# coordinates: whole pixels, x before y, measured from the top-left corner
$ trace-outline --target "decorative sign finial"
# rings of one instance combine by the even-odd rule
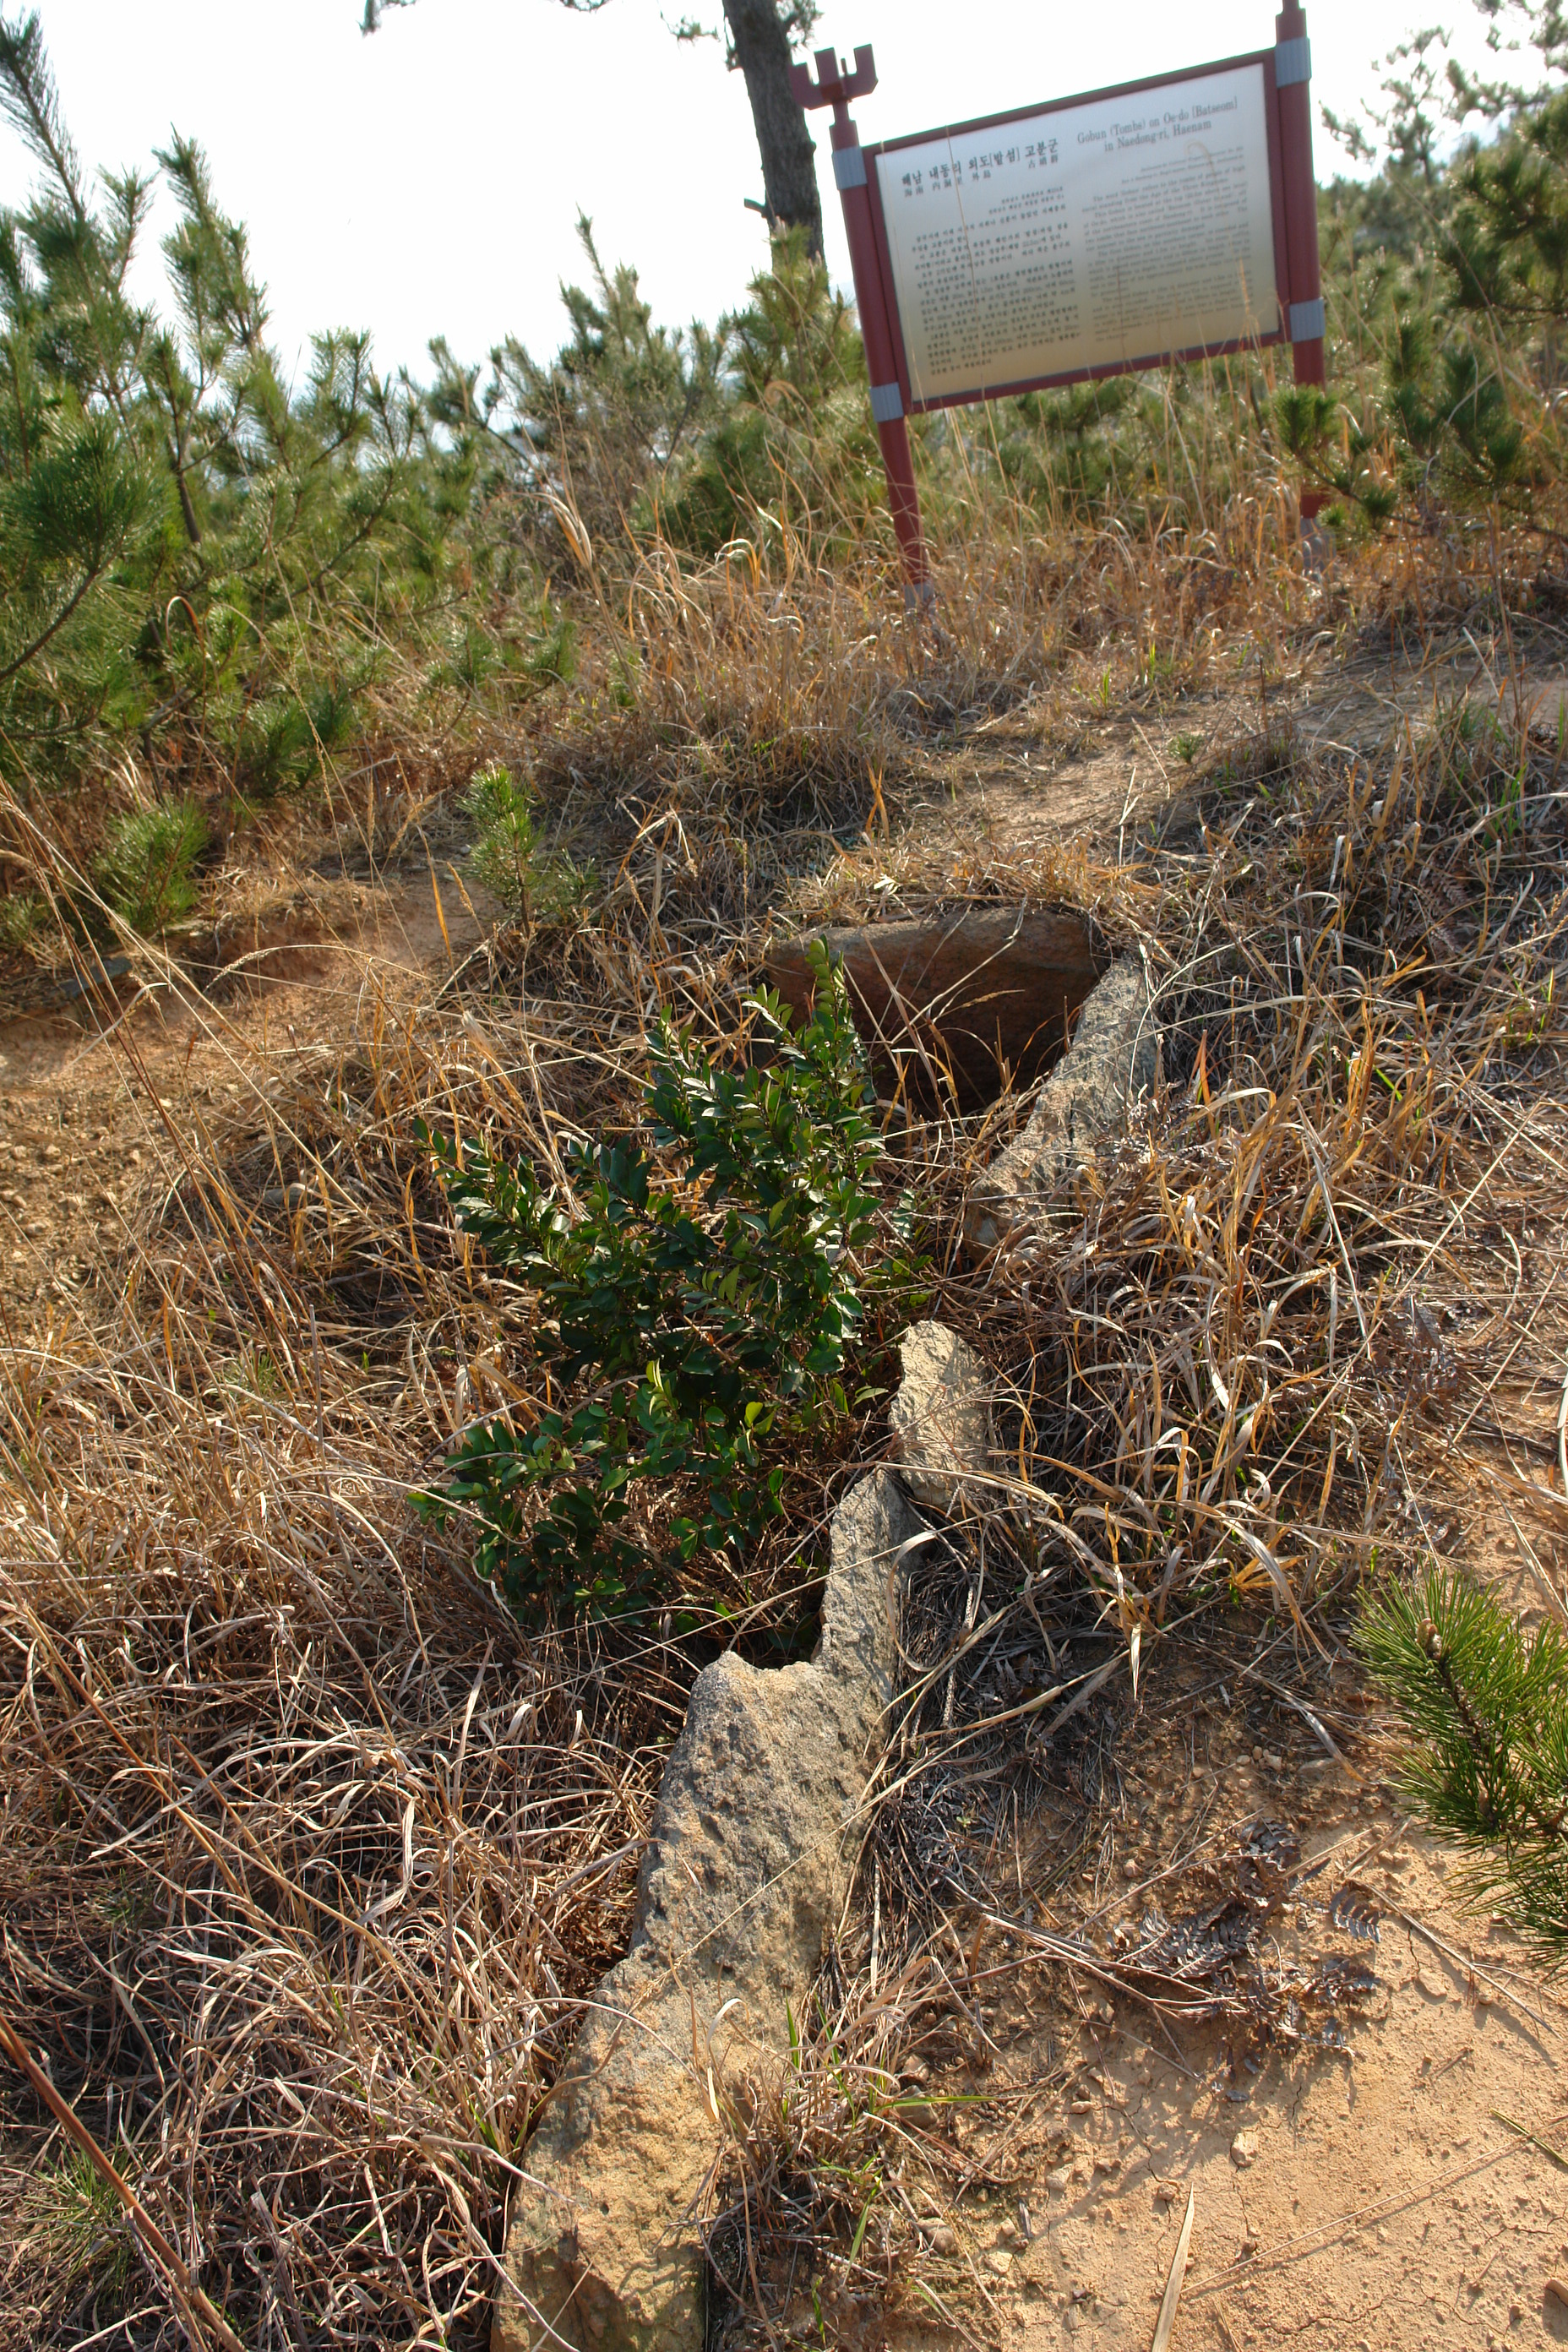
[[[877,86],[877,75],[871,45],[857,47],[853,70],[846,66],[833,48],[824,48],[815,53],[817,78],[814,83],[810,66],[798,65],[790,67],[792,93],[803,109],[812,110],[830,105],[840,110],[853,100],[869,94]]]

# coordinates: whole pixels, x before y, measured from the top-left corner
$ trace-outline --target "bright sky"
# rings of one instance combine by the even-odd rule
[[[713,42],[679,46],[664,27],[694,5],[716,22],[719,0],[616,0],[585,16],[549,0],[421,0],[363,38],[353,0],[39,0],[70,133],[88,167],[147,165],[174,124],[205,145],[221,205],[248,225],[256,264],[269,290],[274,341],[291,363],[318,327],[369,327],[379,364],[423,371],[428,338],[445,332],[458,354],[478,361],[508,331],[544,355],[562,339],[558,280],[582,274],[573,227],[579,208],[591,215],[605,260],[631,260],[660,320],[715,320],[765,258],[765,232],[742,199],[763,192],[744,87]],[[1273,10],[1261,0],[1207,0],[1201,9],[1139,0],[1069,7],[1026,0],[828,0],[816,41],[875,45],[880,87],[854,110],[867,142],[1258,47],[1273,40]],[[1316,100],[1344,114],[1375,89],[1380,56],[1428,16],[1432,0],[1318,0],[1309,6]],[[33,170],[16,135],[0,128],[0,203],[24,201]],[[815,121],[835,278],[849,277],[822,117]],[[1455,0],[1449,21],[1472,58],[1485,55],[1470,0]],[[1319,127],[1319,176],[1342,167],[1343,158]],[[151,299],[161,282],[153,240],[138,290]],[[165,196],[154,218],[160,234],[173,216]]]

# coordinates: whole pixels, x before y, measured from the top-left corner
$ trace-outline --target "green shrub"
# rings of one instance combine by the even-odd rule
[[[583,1212],[574,1218],[531,1171],[433,1139],[458,1225],[536,1295],[539,1353],[554,1371],[559,1407],[540,1411],[526,1430],[499,1417],[470,1429],[449,1459],[445,1493],[420,1501],[441,1520],[458,1507],[478,1524],[477,1567],[527,1620],[616,1612],[668,1593],[676,1567],[701,1550],[741,1552],[782,1509],[787,1453],[821,1423],[850,1412],[844,1379],[861,1326],[866,1283],[905,1290],[914,1271],[900,1255],[869,1272],[883,1223],[872,1183],[881,1145],[843,980],[817,950],[816,1012],[797,1032],[782,1000],[764,991],[755,1002],[760,1037],[770,1057],[742,1071],[721,1070],[662,1014],[645,1103],[658,1157],[632,1141],[578,1147],[571,1172]],[[680,1484],[686,1507],[670,1519],[662,1558],[627,1539],[628,1489],[639,1479]]]
[[[133,930],[145,937],[159,936],[191,912],[198,898],[195,869],[208,843],[208,827],[202,811],[193,800],[131,811],[114,822],[98,868],[100,893],[116,914]]]
[[[547,593],[535,598],[521,644],[510,648],[513,676],[538,692],[575,677],[577,666],[576,630],[571,615],[553,605]]]
[[[1458,1571],[1434,1565],[1413,1591],[1389,1585],[1364,1604],[1358,1642],[1375,1675],[1391,1695],[1415,1743],[1403,1777],[1407,1799],[1436,1832],[1468,1849],[1471,1893],[1496,1906],[1555,1959],[1568,1945],[1568,1642],[1550,1621],[1529,1635],[1491,1594]]]

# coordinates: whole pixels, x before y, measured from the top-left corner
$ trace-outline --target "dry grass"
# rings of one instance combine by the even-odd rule
[[[1174,2023],[1226,2016],[1236,2051],[1260,2041],[1336,2047],[1339,2018],[1376,1983],[1334,1915],[1312,1948],[1267,1961],[1258,1941],[1300,1877],[1300,1850],[1276,1827],[1192,1851],[1153,1894],[1113,1881],[1114,1749],[1131,1719],[1178,1705],[1193,1656],[1274,1693],[1329,1756],[1360,1752],[1348,1618],[1365,1576],[1401,1571],[1435,1548],[1463,1553],[1479,1500],[1495,1496],[1568,1528],[1568,1505],[1548,1481],[1563,1334],[1561,1177],[1568,1139],[1560,1086],[1567,796],[1552,749],[1457,709],[1373,761],[1308,757],[1285,736],[1243,738],[1197,786],[1201,836],[1180,811],[1145,875],[1159,898],[1126,890],[1121,910],[1158,984],[1167,1075],[1143,1129],[1082,1181],[1069,1214],[948,1291],[944,1308],[993,1365],[1017,1469],[922,1567],[905,1610],[906,1680],[852,1919],[815,2000],[784,2106],[735,2105],[710,2241],[737,2341],[800,2315],[801,2278],[817,2277],[841,2330],[889,2302],[986,2326],[986,2293],[942,2221],[977,2183],[1011,2179],[1006,2098],[970,2124],[964,2107],[996,2058],[987,2003],[1028,1977],[1111,1991]],[[1536,1563],[1550,1607],[1566,1605]]]
[[[1134,1587],[1162,1605],[1216,1574],[1289,1616],[1368,1552],[1391,1509],[1420,1531],[1442,1523],[1443,1407],[1490,1359],[1499,1253],[1532,1237],[1531,1197],[1563,1150],[1555,1077],[1565,1036],[1554,988],[1566,906],[1556,873],[1567,825],[1555,759],[1481,719],[1472,740],[1456,714],[1426,740],[1395,743],[1388,768],[1310,762],[1266,737],[1236,751],[1243,772],[1207,801],[1203,850],[1162,858],[1163,923],[1142,941],[1156,980],[1170,1095],[1142,1146],[1124,1152],[1107,1187],[1084,1200],[1082,1228],[1049,1257],[1050,1285],[1012,1372],[1026,1398],[1022,1460],[1063,1499],[1034,1516],[1042,1557],[1093,1577],[1132,1628]]]
[[[1198,780],[1205,824],[1120,870],[1057,846],[948,861],[880,837],[943,743],[1030,695],[1059,740],[1094,705],[1146,710],[1221,675],[1286,670],[1313,631],[1496,606],[1500,556],[1440,546],[1323,594],[1283,562],[1279,500],[1265,487],[1201,534],[1005,536],[944,552],[940,640],[889,616],[881,579],[731,560],[699,572],[651,558],[594,642],[572,707],[489,740],[542,790],[559,839],[592,849],[603,885],[593,915],[493,941],[438,993],[367,984],[352,1036],[281,1046],[246,1107],[210,1130],[171,1112],[129,1242],[75,1312],[10,1347],[0,1368],[4,2010],[234,2326],[257,2345],[478,2342],[529,2127],[600,1970],[623,1947],[658,1765],[706,1647],[637,1632],[526,1641],[405,1506],[472,1413],[530,1407],[535,1382],[519,1302],[455,1236],[414,1138],[420,1115],[490,1135],[558,1170],[563,1139],[627,1121],[653,1003],[739,1040],[744,985],[772,917],[864,911],[891,872],[907,897],[1065,896],[1150,960],[1167,1042],[1160,1099],[1045,1245],[967,1271],[956,1245],[964,1181],[1017,1114],[894,1122],[892,1178],[921,1192],[944,1304],[996,1369],[1017,1466],[921,1584],[907,1629],[911,1676],[850,1920],[813,2010],[782,2128],[735,2089],[735,2139],[712,2217],[714,2263],[748,2296],[747,2233],[765,2286],[829,2265],[845,2328],[942,2222],[930,2210],[985,2172],[987,2135],[931,2088],[984,2052],[994,1937],[1013,1933],[1012,1977],[1065,1962],[1162,1999],[1171,1956],[1112,1939],[1121,1897],[1065,1881],[1100,1845],[1105,1757],[1136,1681],[1147,1705],[1179,1654],[1235,1633],[1334,1738],[1349,1739],[1326,1666],[1360,1576],[1461,1536],[1478,1475],[1541,1501],[1544,1465],[1517,1459],[1515,1395],[1552,1360],[1562,1119],[1556,983],[1564,798],[1550,751],[1449,719],[1357,765],[1260,725]],[[75,2172],[41,2108],[8,2084],[5,2326],[14,2343],[175,2341],[167,2286]],[[791,1625],[844,1459],[803,1477],[788,1536],[741,1587],[710,1591],[755,1637]],[[443,809],[408,779],[355,820],[369,866],[438,840]],[[1047,1823],[1031,1857],[1031,1920],[996,1861],[1031,1805]],[[932,2294],[983,2310],[963,2273],[926,2270]]]
[[[26,1647],[23,1703],[41,1727],[28,1742],[8,1727],[7,2011],[163,2227],[254,2340],[425,2340],[475,2321],[490,2284],[497,2203],[581,1999],[624,1938],[637,1846],[658,1768],[651,1739],[639,1750],[603,1692],[528,1663],[450,1593],[342,1570],[326,1507],[312,1525],[293,1496],[281,1541],[213,1545],[202,1524],[165,1527],[162,1557],[147,1563],[56,1559],[49,1614],[38,1608],[45,1564],[6,1576],[7,1635]],[[81,2272],[25,2221],[9,2249],[7,2295],[16,2343],[80,2326]],[[658,1728],[657,1685],[637,1702]]]
[[[817,1580],[810,1554],[839,1465],[795,1465],[799,1509],[784,1539],[738,1572],[720,1563],[686,1595],[681,1639],[637,1624],[528,1639],[407,1507],[473,1415],[533,1407],[527,1302],[456,1236],[416,1129],[422,1118],[561,1166],[563,1140],[635,1120],[647,1010],[661,998],[712,1033],[743,1038],[740,950],[696,959],[688,935],[639,922],[628,912],[493,942],[432,999],[383,973],[360,996],[358,1034],[333,1048],[292,1039],[257,1075],[217,1011],[201,1010],[206,1052],[244,1076],[248,1091],[218,1125],[170,1103],[128,1247],[78,1310],[6,1353],[0,1612],[6,1642],[4,2011],[232,2323],[258,2342],[476,2341],[485,2331],[504,2205],[531,2123],[599,1975],[624,1945],[651,1798],[693,1675],[721,1637],[788,1648]],[[121,2339],[151,2344],[179,2328],[155,2258],[146,2276],[121,2221],[84,2245],[47,2116],[11,2089],[5,2324],[16,2342],[79,2341],[94,2310]],[[159,1099],[129,1024],[118,1040],[142,1102]],[[116,2329],[113,2293],[130,2278],[135,2319]]]
[[[5,1393],[5,1534],[0,1599],[7,1643],[5,2007],[168,2234],[254,2341],[458,2341],[482,2330],[502,2198],[587,1992],[622,1943],[661,1748],[682,1717],[690,1661],[646,1643],[531,1643],[411,1524],[405,1501],[482,1387],[498,1308],[442,1217],[411,1135],[419,1106],[516,1123],[516,1079],[449,1014],[430,1019],[417,1052],[381,1009],[354,1056],[290,1055],[251,1119],[217,1137],[168,1129],[170,1174],[125,1265],[115,1319],[10,1352]],[[49,2215],[34,2224],[37,2179],[58,2154],[24,2137],[15,2148],[7,2297],[15,2341],[79,2340],[84,2270]],[[131,2332],[152,2343],[174,2323],[161,2296]]]

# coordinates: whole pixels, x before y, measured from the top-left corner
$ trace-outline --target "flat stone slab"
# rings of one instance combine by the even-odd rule
[[[1027,1124],[971,1189],[964,1213],[964,1242],[973,1254],[982,1256],[1049,1213],[1052,1202],[1106,1142],[1124,1129],[1132,1099],[1153,1085],[1159,1038],[1142,960],[1128,955],[1115,961],[1086,1000],[1068,1053],[1041,1086]]]
[[[810,1988],[844,1907],[864,1826],[859,1812],[896,1682],[899,1575],[907,1551],[925,1532],[895,1474],[882,1469],[859,1481],[835,1511],[819,1648],[811,1662],[761,1671],[729,1654],[697,1677],[684,1729],[671,1752],[641,1874],[632,1948],[603,1981],[570,2061],[524,2158],[535,2190],[517,2191],[493,2326],[491,2352],[703,2352],[702,2266],[693,2212],[722,2138],[710,2094],[728,2063],[782,2062],[787,2050],[786,2002],[796,2005]]]

